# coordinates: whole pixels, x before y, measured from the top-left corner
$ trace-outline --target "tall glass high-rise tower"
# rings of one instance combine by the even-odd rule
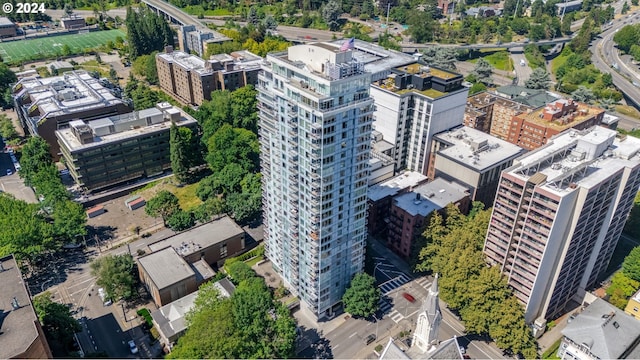
[[[369,168],[368,164],[372,126],[373,100],[369,97],[370,74],[365,72],[363,64],[354,59],[350,47],[324,43],[291,46],[287,52],[271,54],[264,61],[258,83],[259,131],[263,181],[264,231],[267,258],[271,260],[274,268],[283,278],[287,287],[319,318],[332,315],[353,275],[363,270],[366,234],[366,205]]]

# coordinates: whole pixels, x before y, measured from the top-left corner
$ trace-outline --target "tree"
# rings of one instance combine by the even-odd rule
[[[540,68],[535,68],[531,74],[529,79],[525,83],[525,87],[532,89],[548,89],[551,81],[549,75],[545,70]]]
[[[378,309],[380,297],[380,289],[375,286],[375,278],[365,273],[359,273],[354,276],[342,299],[345,311],[354,316],[368,317],[374,314]]]
[[[170,157],[173,173],[178,181],[181,183],[188,181],[190,160],[191,134],[191,129],[184,127],[179,127],[173,122],[170,128]]]
[[[261,209],[262,199],[260,195],[247,193],[231,193],[226,199],[227,206],[231,215],[238,223],[245,224],[257,217]]]
[[[274,301],[270,292],[261,278],[253,277],[240,282],[231,298],[221,299],[218,292],[212,289],[212,285],[203,285],[194,303],[194,310],[187,315],[188,328],[186,332],[179,340],[168,357],[176,359],[185,358],[288,358],[292,356],[295,348],[295,323],[288,309],[278,301]]]
[[[236,90],[231,93],[231,114],[233,121],[232,125],[237,128],[241,128],[249,130],[257,134],[257,123],[258,119],[257,112],[257,99],[258,91],[251,85],[247,85]]]
[[[640,247],[634,247],[631,251],[625,258],[622,265],[622,271],[624,275],[633,280],[640,282]]]
[[[137,11],[133,10],[129,7],[127,11],[125,22],[127,29],[130,54],[131,58],[135,59],[139,56],[162,50],[165,46],[174,44],[173,33],[168,23],[159,15],[145,7],[141,8]]]
[[[2,62],[0,62],[0,92],[3,96],[0,99],[0,108],[12,108],[13,106],[12,98],[6,96],[7,93],[11,95],[11,85],[17,81],[17,78],[15,74],[9,67],[9,66]]]
[[[607,288],[606,292],[610,297],[610,302],[615,306],[622,309],[626,306],[628,298],[636,292],[640,286],[640,282],[639,282],[628,277],[624,274],[624,271],[617,271],[613,276],[611,280],[611,285]]]
[[[574,100],[586,103],[592,103],[595,98],[595,97],[591,89],[587,88],[584,86],[580,85],[575,91],[571,93],[571,96]]]
[[[193,214],[189,211],[178,210],[173,213],[168,217],[167,222],[168,227],[175,231],[183,231],[189,229],[195,225],[195,220]]]
[[[69,17],[73,14],[73,7],[72,3],[65,3],[64,6],[64,12],[68,18]]]
[[[339,3],[335,0],[329,0],[324,6],[321,13],[324,21],[329,26],[329,30],[334,31],[338,30],[339,26],[339,18],[342,11]]]
[[[156,67],[155,56],[158,52],[153,52],[148,55],[142,55],[135,59],[132,64],[132,70],[134,74],[144,77],[149,84],[157,84],[158,80],[157,68]]]
[[[14,126],[12,121],[4,114],[0,114],[0,134],[1,136],[9,141],[17,137],[19,135],[18,134]]]
[[[136,278],[134,275],[134,264],[133,257],[127,253],[122,255],[109,255],[97,258],[90,264],[91,274],[97,278],[96,284],[103,288],[107,298],[112,300],[129,299],[134,296],[136,287]]]
[[[80,332],[82,328],[76,319],[72,317],[69,306],[51,300],[51,293],[47,291],[33,298],[33,306],[36,313],[45,333],[49,339],[59,343],[61,346],[67,346],[73,341],[73,337],[76,332]]]
[[[208,140],[208,154],[206,159],[210,167],[214,172],[222,170],[228,163],[239,163],[247,172],[252,172],[258,169],[259,159],[259,144],[256,135],[248,130],[237,128],[233,128],[231,125],[225,124],[218,129]]]
[[[623,14],[623,15],[627,13],[630,9],[630,7],[627,1],[625,1],[621,9],[621,14]]]
[[[257,277],[255,271],[251,269],[251,267],[242,261],[237,260],[230,263],[225,264],[226,271],[228,272],[229,276],[236,284],[240,284],[242,281]],[[228,262],[231,260],[229,258]]]
[[[638,43],[640,39],[640,32],[637,26],[630,25],[626,25],[615,33],[613,40],[617,44],[618,48],[626,53],[630,51],[631,46]]]
[[[263,21],[264,26],[267,30],[271,30],[272,31],[277,29],[278,24],[274,17],[271,15],[267,15]]]
[[[469,95],[472,95],[486,90],[488,88],[484,84],[480,82],[477,82],[473,84],[469,90]]]
[[[34,177],[41,169],[52,161],[49,150],[49,146],[43,138],[39,137],[31,137],[22,148],[21,166],[21,170],[19,173],[20,177],[24,179],[25,185],[30,186],[34,186],[33,181]]]
[[[177,197],[172,193],[166,190],[161,190],[152,198],[148,201],[145,207],[145,211],[147,215],[154,217],[161,216],[166,227],[168,218],[174,213],[180,210],[179,201]]]
[[[433,16],[431,11],[421,11],[417,10],[410,13],[407,20],[409,27],[407,31],[410,35],[413,40],[417,43],[422,43],[427,42],[433,40],[434,30],[437,25],[434,23]]]
[[[484,83],[492,83],[491,78],[493,69],[490,63],[481,57],[476,63],[472,73],[476,78],[478,80]]]
[[[87,234],[86,225],[86,214],[82,205],[71,200],[63,200],[56,203],[53,210],[53,223],[55,234],[67,241],[76,240],[78,236],[85,235]]]
[[[255,6],[251,6],[248,12],[247,18],[247,22],[252,25],[256,26],[259,22],[259,18],[257,12],[257,10]]]

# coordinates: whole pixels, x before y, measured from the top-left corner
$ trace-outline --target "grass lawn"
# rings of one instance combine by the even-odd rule
[[[625,115],[636,118],[636,119],[640,119],[640,111],[631,106],[620,105],[616,105],[616,111],[624,115]]]
[[[85,33],[45,37],[33,39],[7,42],[0,43],[0,55],[5,63],[18,63],[22,61],[42,59],[62,54],[63,47],[66,45],[70,48],[70,54],[79,54],[88,49],[93,49],[104,45],[109,41],[114,41],[118,37],[125,38],[125,33],[120,30],[108,30]]]
[[[510,57],[509,53],[505,51],[497,51],[489,55],[483,56],[484,59],[489,62],[494,69],[499,70],[509,71],[513,71],[513,62]],[[468,62],[477,63],[478,58],[468,60]],[[485,52],[484,50],[479,52]]]
[[[79,67],[85,70],[90,71],[96,71],[101,74],[99,75],[102,77],[109,77],[109,74],[110,68],[108,65],[104,64],[100,64],[95,60],[89,60],[79,65]]]
[[[551,65],[552,71],[554,75],[555,75],[558,69],[563,65],[564,65],[568,58],[568,56],[564,56],[561,54],[552,60]]]
[[[543,359],[561,359],[557,356],[557,352],[561,343],[562,339],[558,339],[548,350],[543,353],[542,358]]]
[[[162,190],[166,190],[172,193],[178,197],[180,206],[183,210],[188,211],[203,203],[196,195],[196,191],[198,186],[198,183],[191,184],[180,187],[175,186],[175,178],[168,178],[155,183],[151,186],[142,188],[134,193],[136,193],[144,197],[147,201],[153,197]]]
[[[264,259],[264,257],[262,256],[256,256],[256,257],[249,259],[245,261],[246,264],[251,267],[253,266]]]
[[[189,5],[185,7],[184,6],[183,10],[188,13],[192,15],[198,15],[202,14],[205,16],[231,16],[235,14],[226,9],[222,9],[206,10],[200,5]]]

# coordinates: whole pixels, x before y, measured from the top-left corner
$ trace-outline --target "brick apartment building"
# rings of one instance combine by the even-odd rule
[[[467,188],[455,182],[448,182],[440,177],[430,182],[416,187],[411,191],[404,193],[393,198],[390,216],[389,230],[387,240],[387,246],[396,253],[407,260],[412,255],[415,238],[420,235],[430,216],[435,211],[441,211],[449,204],[453,203],[465,214],[468,210],[471,202]]]
[[[580,103],[572,100],[561,99],[555,101],[540,109],[534,111],[522,113],[513,117],[510,124],[506,140],[523,148],[529,150],[535,149],[547,143],[550,138],[568,129],[584,130],[600,124],[604,118],[605,110],[584,103]]]
[[[165,53],[156,54],[156,63],[160,88],[183,104],[200,105],[206,100],[211,100],[211,92],[218,90],[228,90],[232,91],[249,84],[256,85],[257,77],[262,58],[247,51],[240,51],[229,54],[222,54],[214,55],[208,60],[180,51],[174,51],[172,47],[167,47]]]
[[[464,115],[464,125],[471,128],[490,134],[504,140],[508,137],[508,133],[509,127],[512,117],[520,113],[533,110],[533,107],[493,94],[486,92],[473,95],[467,98],[467,104]]]

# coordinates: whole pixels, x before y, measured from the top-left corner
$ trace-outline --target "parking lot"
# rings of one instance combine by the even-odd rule
[[[161,219],[147,216],[143,207],[133,210],[129,210],[124,203],[126,199],[130,198],[132,195],[125,196],[113,199],[101,204],[105,208],[106,212],[93,218],[88,218],[87,225],[92,227],[103,240],[108,240],[136,234],[135,228],[139,226],[139,235],[144,234],[146,229],[162,223]]]
[[[0,190],[13,195],[18,199],[31,203],[36,203],[37,201],[34,193],[32,189],[24,185],[23,181],[16,172],[17,161],[14,163],[12,159],[16,158],[5,149],[5,144],[0,140],[0,165]]]

